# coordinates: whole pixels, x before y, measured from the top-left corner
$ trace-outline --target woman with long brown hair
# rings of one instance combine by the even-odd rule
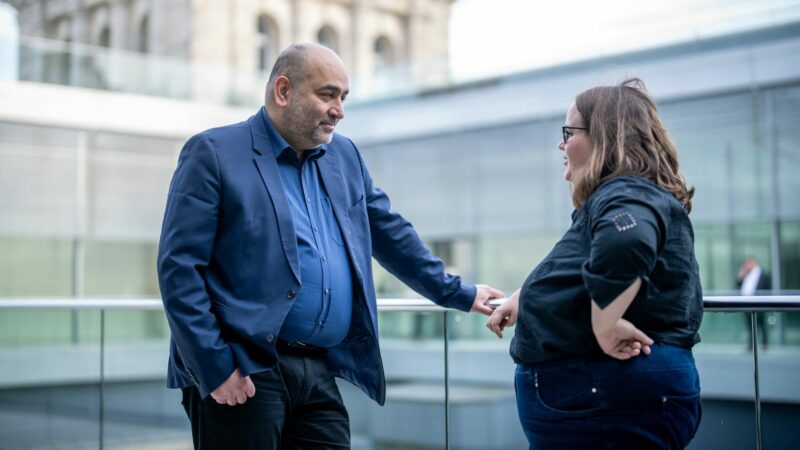
[[[699,380],[691,349],[699,340],[698,331],[702,316],[702,291],[693,247],[694,237],[689,215],[694,190],[688,187],[679,168],[676,149],[668,135],[653,100],[639,79],[629,79],[616,86],[599,86],[580,93],[568,110],[559,149],[564,152],[565,179],[572,184],[573,224],[543,261],[532,271],[521,288],[495,310],[486,325],[500,337],[504,328],[517,323],[510,353],[517,364],[515,379],[519,417],[532,449],[683,449],[695,435],[701,416]]]

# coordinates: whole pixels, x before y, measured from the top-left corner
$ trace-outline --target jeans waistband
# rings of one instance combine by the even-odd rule
[[[650,355],[641,354],[628,360],[622,361],[601,353],[535,363],[519,363],[521,367],[528,370],[545,371],[559,371],[571,367],[589,367],[597,373],[607,372],[629,371],[634,372],[638,371],[665,370],[677,369],[695,366],[692,350],[674,345],[662,343],[657,343],[650,347],[652,351]]]

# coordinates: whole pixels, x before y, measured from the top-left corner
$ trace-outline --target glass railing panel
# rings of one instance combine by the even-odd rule
[[[164,387],[169,332],[158,300],[145,300],[141,306],[102,310],[95,306],[83,306],[88,309],[9,307],[0,308],[0,448],[98,448],[101,438],[105,448],[191,448],[189,425],[180,403],[180,394]],[[388,386],[386,406],[380,407],[347,382],[339,384],[350,414],[354,449],[457,449],[514,449],[527,447],[517,416],[513,385],[514,365],[507,353],[513,329],[500,341],[485,329],[485,316],[451,311],[446,313],[428,306],[421,312],[386,308],[379,313],[382,352]],[[747,313],[706,312],[701,343],[694,348],[703,391],[704,416],[699,430],[689,449],[756,449],[756,409],[753,359],[758,351],[763,449],[791,448],[800,438],[796,418],[800,413],[800,390],[794,381],[800,368],[800,346],[791,338],[796,312],[767,312],[767,346],[760,332],[756,332],[757,346],[750,347]]]
[[[339,386],[350,416],[353,450],[430,450],[445,448],[445,405],[443,312],[403,312],[387,311],[379,313],[381,336],[380,344],[387,384],[386,403],[382,408],[349,383],[339,381]]]
[[[800,330],[800,312],[760,312],[755,314],[757,353],[759,383],[762,450],[778,450],[796,448],[800,439],[800,429],[798,419],[800,415],[800,386],[797,382],[797,375],[800,371],[800,343],[797,335]]]
[[[172,450],[190,450],[192,446],[189,422],[182,408],[180,391],[167,389],[165,379],[169,345],[169,330],[162,310],[109,310],[104,313],[104,373],[103,396],[103,444],[106,449],[123,449],[168,448]]]
[[[174,56],[170,57],[22,35],[17,41],[0,40],[0,45],[8,47],[17,55],[16,61],[5,58],[14,72],[7,75],[22,81],[52,84],[138,94],[235,106],[259,107],[262,101],[257,93],[263,91],[269,75],[268,71],[231,68],[227,66],[198,63]],[[446,60],[437,59],[409,64],[397,64],[351,73],[351,101],[359,102],[383,99],[411,94],[423,90],[450,85]]]
[[[747,329],[748,320],[746,313],[715,313],[705,312],[700,332],[702,341],[693,348],[700,379],[703,414],[700,426],[694,439],[689,446],[688,450],[699,450],[721,448],[736,450],[755,449],[756,441],[754,368],[752,351],[749,346],[750,338]]]
[[[98,448],[100,437],[100,312],[62,309],[0,309],[0,449],[25,449]]]
[[[475,449],[482,448],[511,449],[526,448],[527,444],[518,420],[513,383],[514,365],[507,351],[515,329],[507,329],[502,340],[498,339],[485,328],[485,316],[450,312],[448,349],[450,376],[450,441],[452,449]],[[753,352],[747,344],[750,336],[747,330],[748,321],[745,313],[706,313],[701,331],[703,341],[695,347],[694,351],[701,380],[703,406],[704,410],[700,428],[689,448],[695,450],[724,448],[737,450],[755,448],[756,437]],[[470,417],[470,405],[476,414]],[[794,378],[783,374],[787,381]],[[785,397],[785,392],[775,394]]]
[[[518,419],[514,387],[514,374],[515,366],[509,354],[509,345],[514,333],[514,328],[507,328],[501,340],[485,328],[486,316],[452,311],[448,315],[448,335],[450,450],[477,450],[481,449],[512,450],[527,448],[527,442]]]
[[[182,60],[151,55],[66,42],[27,37],[22,37],[20,41],[19,62],[19,80],[141,94],[180,99],[190,99],[192,95],[193,78],[192,65]]]

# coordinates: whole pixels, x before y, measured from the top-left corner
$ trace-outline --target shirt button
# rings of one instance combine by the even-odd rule
[[[315,231],[319,231],[319,230],[317,226],[314,226],[313,229]]]
[[[307,203],[310,203],[311,201],[310,197],[307,197],[306,199]]]
[[[326,257],[324,256],[321,257],[322,261],[326,261]]]
[[[329,294],[328,295],[330,294],[330,289],[326,288],[325,290],[325,294]]]
[[[266,337],[267,341],[271,343],[274,339],[274,335],[272,334],[268,334]]]
[[[296,292],[293,290],[289,290],[287,293],[287,298],[290,299],[294,299],[296,296]]]

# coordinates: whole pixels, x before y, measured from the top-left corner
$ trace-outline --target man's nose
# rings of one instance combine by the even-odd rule
[[[340,100],[336,102],[336,104],[330,109],[329,114],[335,117],[339,120],[343,119],[345,114],[344,107],[344,106],[341,100]]]

